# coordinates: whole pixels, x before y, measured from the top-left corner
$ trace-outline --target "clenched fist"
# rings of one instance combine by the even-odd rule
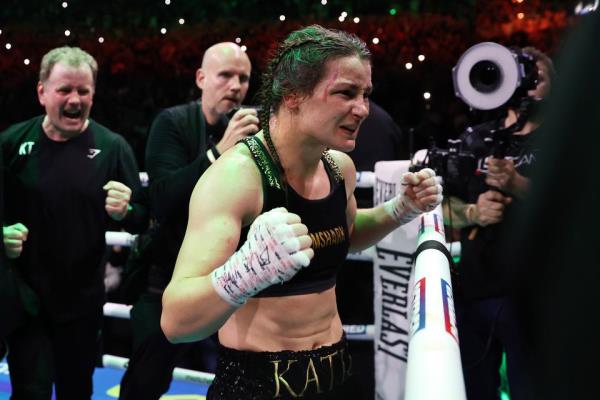
[[[3,240],[5,249],[5,253],[7,257],[13,259],[19,257],[23,249],[23,245],[27,238],[29,232],[26,226],[20,223],[17,223],[3,228]]]
[[[103,190],[107,191],[105,203],[105,210],[112,219],[119,221],[123,219],[127,214],[132,191],[129,187],[120,182],[111,180],[103,186]]]

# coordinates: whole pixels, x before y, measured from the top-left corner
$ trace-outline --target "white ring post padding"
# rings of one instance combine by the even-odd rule
[[[121,304],[117,303],[112,303],[108,302],[103,305],[103,312],[104,316],[122,319],[130,319],[130,313],[132,305]]]
[[[215,374],[176,367],[173,372],[173,379],[175,380],[206,385],[210,385],[214,379]],[[103,366],[118,369],[127,369],[129,359],[122,357],[106,354],[102,355]]]
[[[374,325],[344,325],[343,328],[349,340],[373,340],[374,330]],[[103,313],[105,317],[110,317],[124,319],[130,319],[130,311],[133,306],[130,305],[106,302],[103,307]]]
[[[425,248],[417,254],[414,267],[414,277],[410,333],[406,379],[405,400],[466,400],[466,395],[462,370],[455,314],[451,279],[448,259],[444,253],[436,247],[436,243],[445,244],[445,238],[441,205],[433,211],[421,215],[418,242],[418,246],[424,244]]]
[[[373,188],[375,184],[375,173],[371,171],[357,171],[356,174],[356,187],[361,188]]]
[[[142,187],[147,187],[149,184],[149,178],[147,172],[139,172],[140,184],[141,182]]]
[[[114,246],[131,247],[137,235],[133,235],[127,232],[106,231],[105,236],[106,246]]]

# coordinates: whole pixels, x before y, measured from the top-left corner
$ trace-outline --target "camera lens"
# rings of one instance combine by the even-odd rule
[[[469,79],[472,86],[481,93],[489,93],[494,91],[499,88],[502,82],[502,74],[497,64],[487,60],[483,60],[474,64],[469,74]]]

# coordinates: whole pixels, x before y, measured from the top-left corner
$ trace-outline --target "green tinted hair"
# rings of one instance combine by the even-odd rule
[[[93,77],[94,85],[96,82],[98,67],[96,60],[88,53],[78,47],[63,46],[51,50],[43,56],[40,68],[39,79],[41,82],[45,82],[49,77],[54,66],[58,63],[63,63],[72,67],[77,68],[83,65],[87,65],[90,67]]]
[[[271,111],[276,112],[285,96],[292,94],[311,95],[314,89],[324,76],[327,61],[350,56],[355,56],[362,60],[371,60],[371,54],[367,47],[366,43],[355,35],[343,31],[327,29],[318,25],[312,25],[293,32],[275,49],[272,54],[266,70],[262,77],[262,85],[258,94],[261,105],[260,121],[264,131],[268,135],[268,123]]]

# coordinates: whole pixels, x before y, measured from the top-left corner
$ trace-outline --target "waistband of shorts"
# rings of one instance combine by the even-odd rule
[[[280,360],[287,357],[285,356],[315,357],[326,356],[338,350],[347,348],[348,347],[346,335],[343,333],[339,341],[330,345],[325,345],[315,349],[301,350],[293,351],[295,350],[269,351],[259,351],[241,350],[227,347],[221,344],[218,345],[219,354],[227,358],[242,359],[249,361],[273,361]]]

